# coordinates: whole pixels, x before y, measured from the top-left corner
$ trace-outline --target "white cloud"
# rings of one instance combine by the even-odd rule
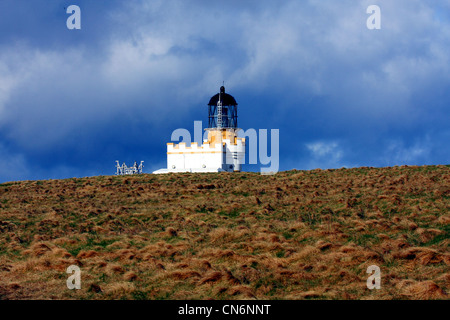
[[[338,142],[334,141],[314,141],[316,142],[307,143],[306,147],[311,154],[305,159],[307,159],[302,167],[309,169],[320,168],[324,169],[329,168],[354,167],[356,165],[349,165],[344,159],[345,154],[343,149]]]
[[[338,148],[338,144],[335,142],[327,142],[329,143],[321,142],[313,142],[315,143],[310,143],[306,145],[309,151],[310,150],[313,154],[313,156],[318,157],[331,156],[335,159],[337,160],[341,159],[342,155],[342,151]]]
[[[429,137],[424,137],[426,138],[421,139],[410,146],[405,146],[404,142],[400,140],[396,140],[390,141],[383,156],[385,165],[389,165],[390,166],[394,165],[411,164],[420,165],[428,163],[430,159],[430,155],[432,148],[432,143]]]
[[[7,73],[0,65],[0,74],[3,76],[0,76],[0,124],[2,117],[2,113],[9,98],[11,92],[15,86],[17,82],[17,80],[11,77],[5,76]]]

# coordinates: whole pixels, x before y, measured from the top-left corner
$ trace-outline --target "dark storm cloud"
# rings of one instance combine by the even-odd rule
[[[51,178],[114,173],[114,160],[128,161],[145,160],[146,172],[165,166],[165,145],[174,129],[183,127],[193,131],[193,120],[206,120],[206,103],[224,81],[227,89],[238,100],[240,127],[245,128],[280,128],[280,170],[351,166],[448,163],[449,153],[448,105],[450,33],[447,3],[419,1],[377,1],[382,13],[382,30],[368,30],[366,8],[375,1],[230,1],[226,2],[210,1],[77,1],[82,10],[82,30],[68,31],[64,24],[68,16],[62,9],[72,1],[35,1],[28,5],[18,1],[4,1],[0,5],[0,112],[0,181],[20,179]],[[19,169],[15,173],[5,167],[14,162]]]

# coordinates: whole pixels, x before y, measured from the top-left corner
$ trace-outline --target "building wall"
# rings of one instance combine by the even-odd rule
[[[185,143],[176,144],[170,143],[167,144],[167,170],[170,172],[200,172],[237,171],[241,171],[241,165],[245,156],[245,139],[235,137],[231,139],[224,139],[221,141],[217,140],[213,142],[205,143],[200,146],[196,143],[192,143],[188,148]]]
[[[226,152],[224,164],[227,168],[228,170],[234,171],[241,171],[241,166],[245,159],[245,142],[242,138],[237,138],[236,144],[234,144],[226,143]],[[232,170],[231,170],[230,165],[234,165],[233,166]]]

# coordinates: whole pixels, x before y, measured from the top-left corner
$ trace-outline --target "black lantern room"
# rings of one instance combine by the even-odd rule
[[[208,127],[212,128],[223,129],[232,128],[237,129],[237,103],[233,96],[226,93],[224,86],[220,86],[220,92],[211,98],[208,104]]]

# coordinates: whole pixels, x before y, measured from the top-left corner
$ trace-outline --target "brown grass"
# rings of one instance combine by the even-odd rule
[[[423,281],[406,286],[406,287],[403,291],[405,295],[419,299],[448,299],[448,296],[445,291],[432,281]]]
[[[77,179],[13,182],[0,185],[0,299],[310,299],[449,299],[450,170],[448,166],[403,167],[367,168],[281,172],[272,176],[264,176],[257,173],[140,175],[123,177],[105,176]],[[82,269],[82,290],[67,290],[67,267],[74,264]],[[383,287],[379,290],[368,290],[366,268],[374,264],[381,268]]]

